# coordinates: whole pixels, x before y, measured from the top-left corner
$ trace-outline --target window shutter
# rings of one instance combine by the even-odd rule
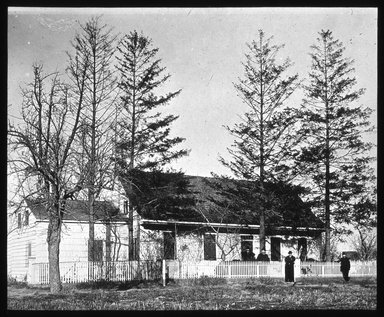
[[[216,260],[216,235],[212,234],[205,234],[204,237],[204,260]]]

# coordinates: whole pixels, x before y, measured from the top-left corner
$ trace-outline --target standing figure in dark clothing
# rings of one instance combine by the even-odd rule
[[[294,282],[294,267],[295,257],[293,256],[291,251],[289,251],[287,257],[285,257],[285,282]]]
[[[260,254],[257,256],[256,261],[269,262],[270,262],[270,260],[267,254],[265,249],[262,249]],[[259,264],[260,276],[268,276],[268,265],[266,262],[264,265],[264,263],[260,265]]]
[[[342,256],[343,257],[339,260],[340,264],[340,270],[342,273],[343,277],[346,282],[348,282],[350,279],[348,275],[349,275],[350,265],[350,261],[348,257],[346,257],[346,255],[343,251]]]
[[[266,255],[266,250],[264,249],[262,249],[260,254],[257,257],[256,261],[260,261],[269,262],[270,260],[267,254]]]
[[[251,251],[249,247],[248,246],[244,252],[242,252],[242,260],[245,261],[254,261],[255,259],[255,254]]]

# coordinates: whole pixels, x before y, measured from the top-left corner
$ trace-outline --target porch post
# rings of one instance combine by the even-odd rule
[[[166,261],[164,258],[162,261],[162,275],[163,285],[165,288],[166,284]]]

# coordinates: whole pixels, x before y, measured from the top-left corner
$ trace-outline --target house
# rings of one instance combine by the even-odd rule
[[[131,209],[126,198],[115,202],[119,207],[107,201],[96,201],[95,206],[96,215],[95,230],[95,247],[98,251],[95,261],[158,260],[162,259],[194,262],[205,261],[242,260],[242,252],[247,246],[257,255],[259,251],[259,217],[248,211],[244,212],[247,207],[238,198],[240,193],[232,181],[216,184],[214,179],[194,176],[186,176],[176,173],[148,173],[138,175],[136,186],[139,189],[130,202],[141,208]],[[309,253],[308,242],[318,238],[324,230],[323,224],[302,202],[296,192],[278,186],[267,188],[279,202],[268,215],[266,230],[266,251],[272,261],[281,261],[290,249],[299,257],[319,257]],[[48,223],[42,202],[27,200],[27,209],[14,215],[12,219],[16,222],[16,228],[8,234],[8,274],[19,279],[26,279],[31,263],[48,263],[48,248],[46,240]],[[88,239],[89,231],[87,207],[87,201],[69,200],[65,209],[60,247],[60,262],[88,262]],[[127,197],[132,188],[123,176],[121,182]],[[246,194],[250,192],[246,190],[242,192]]]
[[[160,173],[148,173],[138,175],[135,180],[140,193],[145,192],[148,197],[134,197],[144,207],[134,211],[129,220],[133,223],[132,248],[131,254],[134,259],[165,259],[191,262],[225,260],[242,260],[242,251],[248,247],[257,255],[259,251],[259,216],[250,212],[243,213],[247,206],[240,202],[239,195],[246,195],[242,201],[247,200],[251,197],[247,197],[249,182],[239,183],[243,190],[239,190],[239,184],[235,185],[233,180],[218,181],[217,179],[193,176],[180,177],[176,172],[173,179]],[[280,196],[279,203],[273,212],[268,213],[268,219],[266,229],[266,251],[272,261],[281,261],[287,254],[289,250],[295,251],[297,256],[304,259],[308,256],[318,258],[318,254],[309,254],[308,242],[319,238],[324,229],[324,225],[301,200],[296,192],[288,187],[282,189],[283,185],[272,185],[266,188],[274,193],[274,197]],[[121,182],[127,193],[132,189],[123,177]],[[171,194],[159,191],[155,188],[173,187]],[[152,188],[147,184],[159,184]],[[232,205],[227,207],[231,201]]]
[[[48,245],[46,241],[47,237],[48,219],[44,208],[44,204],[40,201],[26,200],[27,206],[24,210],[10,216],[11,227],[8,236],[7,254],[8,270],[8,275],[20,280],[26,280],[30,264],[35,263],[48,263]],[[120,212],[118,208],[109,202],[103,201],[95,201],[95,239],[96,261],[115,260],[127,260],[128,238],[126,215]],[[89,219],[87,211],[87,201],[82,201],[68,200],[63,217],[62,232],[60,246],[60,262],[88,261],[88,253]]]

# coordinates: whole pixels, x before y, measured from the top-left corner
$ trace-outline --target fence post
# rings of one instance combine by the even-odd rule
[[[321,269],[322,267],[321,272],[322,270],[321,274],[323,278],[325,275],[324,263],[323,265],[322,263]]]
[[[178,262],[178,273],[179,279],[181,279],[182,269],[182,264],[180,260]]]
[[[162,275],[163,285],[165,288],[166,284],[166,263],[165,259],[163,259],[162,264]]]

